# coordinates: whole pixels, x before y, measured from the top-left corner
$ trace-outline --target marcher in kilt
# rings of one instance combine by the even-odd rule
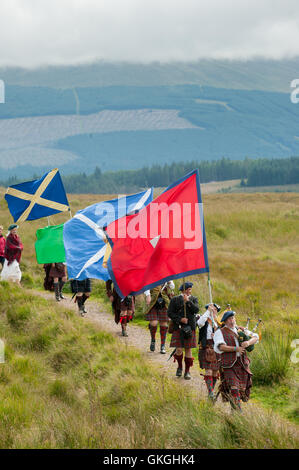
[[[88,298],[89,298],[91,291],[91,280],[88,278],[86,278],[82,280],[72,279],[70,283],[71,285],[71,289],[73,294],[73,298],[75,295],[75,302],[77,302],[79,312],[82,317],[84,317],[87,312],[85,308],[85,303]]]
[[[145,317],[148,322],[151,336],[150,350],[154,353],[156,342],[156,334],[159,322],[161,343],[160,350],[161,355],[166,353],[165,344],[168,327],[168,318],[167,311],[170,301],[174,294],[173,291],[175,287],[173,281],[169,281],[161,286],[158,286],[150,290],[145,291],[147,308],[145,313]]]
[[[172,321],[174,326],[174,330],[171,338],[170,347],[175,347],[176,351],[174,355],[174,360],[178,362],[178,367],[176,373],[177,378],[182,376],[183,362],[183,349],[185,349],[185,370],[184,377],[187,381],[191,379],[190,368],[193,364],[192,348],[196,348],[196,315],[199,310],[197,298],[191,295],[191,292],[193,284],[190,282],[186,282],[179,287],[181,294],[172,298],[168,308],[168,316]]]
[[[247,355],[246,350],[247,347],[258,342],[258,335],[254,333],[252,338],[248,341],[243,341],[241,347],[239,342],[234,311],[230,310],[225,312],[221,320],[224,326],[216,331],[214,338],[214,349],[216,353],[220,354],[220,377],[221,381],[220,390],[223,400],[230,402],[232,409],[241,411],[241,400],[245,402],[249,400],[252,383],[252,374],[250,370],[250,360]],[[245,328],[238,327],[243,330]]]
[[[0,279],[3,280],[12,281],[16,283],[20,286],[21,276],[22,278],[22,273],[20,269],[20,262],[22,254],[23,245],[19,236],[17,233],[18,225],[16,224],[11,224],[8,228],[8,233],[5,244],[4,255],[4,259],[5,257],[3,268],[1,272]]]
[[[217,321],[217,307],[213,304],[209,304],[205,313],[198,318],[197,323],[199,330],[199,351],[198,356],[200,368],[204,370],[204,379],[207,387],[209,400],[210,399],[214,402],[214,391],[217,380],[219,376],[220,355],[214,352],[214,342],[213,338],[216,330],[220,325]]]
[[[60,300],[65,298],[62,293],[63,286],[67,280],[66,265],[63,263],[50,263],[48,264],[44,264],[45,276],[44,282],[44,286],[45,290],[50,290],[50,291],[54,290],[55,297],[56,301],[60,301]]]
[[[6,241],[4,236],[3,235],[3,226],[0,226],[0,259],[1,267],[3,267],[5,259],[4,253],[5,251],[5,247]]]
[[[134,315],[135,309],[135,297],[130,295],[127,296],[123,299],[119,296],[116,290],[112,285],[113,283],[111,279],[106,282],[106,293],[112,304],[112,308],[114,315],[114,317],[116,324],[120,323],[122,330],[122,336],[128,337],[127,328],[127,323],[132,320]]]

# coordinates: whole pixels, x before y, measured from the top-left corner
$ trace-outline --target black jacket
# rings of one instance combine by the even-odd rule
[[[184,315],[184,303],[182,294],[172,298],[169,305],[167,313],[168,313],[169,318],[173,321],[174,325],[174,330],[179,329],[180,322]],[[186,316],[188,319],[188,323],[193,331],[196,329],[196,315],[199,311],[198,300],[197,298],[191,295],[186,303]]]

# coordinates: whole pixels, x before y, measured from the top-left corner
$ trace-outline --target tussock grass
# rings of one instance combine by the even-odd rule
[[[0,329],[6,345],[6,363],[0,365],[0,448],[185,448],[240,448],[245,445],[245,433],[234,432],[240,417],[227,415],[226,411],[213,407],[205,401],[201,401],[195,391],[187,389],[183,391],[179,385],[167,378],[149,364],[145,364],[141,353],[120,344],[114,337],[75,315],[67,315],[64,308],[55,309],[55,303],[40,302],[38,297],[31,299],[31,294],[27,291],[0,283]],[[258,447],[297,447],[299,438],[287,431],[277,433],[277,417],[268,417],[266,439],[261,438]],[[12,297],[16,310],[30,298],[30,318],[27,322],[27,328],[17,328],[7,319]],[[257,415],[256,422],[251,422],[252,434],[256,433],[261,425]],[[246,447],[255,447],[257,442],[256,436],[247,438]],[[248,419],[246,411],[243,420]]]
[[[258,318],[263,318],[261,341],[250,355],[253,379],[252,399],[276,413],[260,413],[246,404],[243,416],[230,415],[199,400],[197,394],[189,392],[181,399],[181,389],[144,363],[140,353],[122,348],[113,337],[77,317],[74,312],[65,308],[58,311],[46,300],[35,295],[33,289],[42,289],[44,273],[42,267],[36,264],[34,245],[36,229],[47,225],[46,219],[23,223],[19,230],[24,247],[21,265],[24,290],[4,282],[0,284],[0,336],[5,342],[5,364],[0,364],[0,447],[78,448],[82,447],[121,448],[226,448],[286,448],[299,447],[295,428],[279,419],[277,412],[298,423],[298,365],[290,363],[289,346],[293,338],[299,338],[299,309],[298,296],[299,274],[299,195],[288,193],[268,194],[241,194],[203,195],[204,211],[213,299],[224,308],[228,302],[237,313],[237,322],[244,326],[249,315],[252,327]],[[114,198],[110,195],[71,195],[69,199],[73,214],[78,210],[98,201]],[[202,310],[209,299],[206,275],[191,277]],[[94,280],[92,297],[97,299],[104,308],[111,311],[111,303],[106,299],[105,284]],[[136,323],[145,326],[143,296],[137,297]],[[0,224],[6,227],[12,223],[4,200],[0,204]],[[53,225],[66,221],[65,213],[50,218]],[[176,280],[177,289],[182,280]],[[242,432],[236,431],[242,425]]]
[[[275,383],[280,383],[282,379],[288,376],[291,365],[290,358],[292,350],[291,350],[290,346],[292,338],[291,335],[268,334],[264,334],[262,342],[258,345],[255,348],[254,358],[252,362],[252,371],[254,375],[254,383],[259,384],[273,385]]]

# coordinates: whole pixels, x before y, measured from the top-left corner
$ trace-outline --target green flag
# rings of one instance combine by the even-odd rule
[[[54,226],[50,226],[37,230],[36,235],[37,240],[35,244],[36,257],[38,264],[65,262],[66,258],[63,240],[63,224]]]

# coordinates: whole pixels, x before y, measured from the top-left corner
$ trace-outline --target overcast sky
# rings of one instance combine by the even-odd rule
[[[299,56],[299,9],[298,0],[0,0],[0,66],[7,65],[29,67],[52,64],[73,64],[90,62],[96,60],[142,62],[194,61],[203,58],[248,59],[258,57],[277,59]]]

